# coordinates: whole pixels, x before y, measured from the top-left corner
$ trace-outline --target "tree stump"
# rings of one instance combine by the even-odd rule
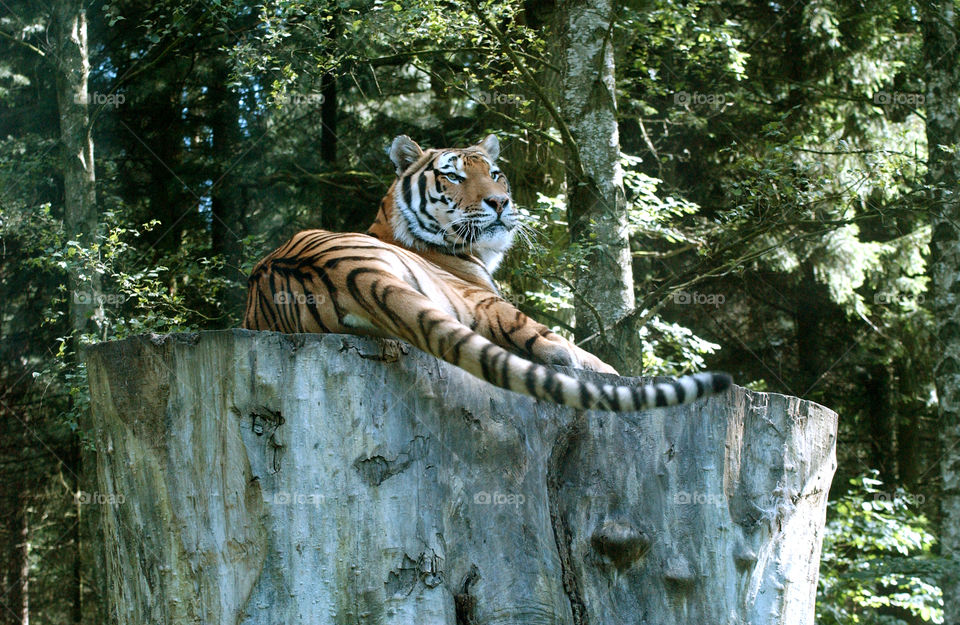
[[[122,624],[485,624],[803,625],[812,623],[827,494],[835,466],[836,413],[806,400],[739,389],[689,406],[622,415],[573,411],[496,388],[401,342],[340,335],[295,335],[231,330],[136,338],[98,345],[88,353],[99,492],[83,494],[102,516],[110,622]],[[600,380],[609,376],[576,372]]]

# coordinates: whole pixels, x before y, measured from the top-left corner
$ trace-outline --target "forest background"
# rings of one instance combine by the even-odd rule
[[[955,3],[863,0],[565,2],[376,0],[230,2],[221,0],[151,1],[0,0],[0,586],[0,624],[102,623],[101,574],[94,565],[97,505],[122,505],[123,493],[99,493],[94,484],[83,345],[132,335],[236,327],[242,317],[247,275],[255,262],[300,228],[364,231],[394,175],[385,150],[397,134],[407,134],[426,147],[466,146],[495,131],[502,144],[501,163],[529,229],[496,274],[506,296],[520,308],[631,374],[671,375],[709,368],[730,371],[740,385],[819,401],[840,413],[838,456],[821,571],[818,623],[960,623],[960,575],[954,575],[960,544],[960,433],[958,429],[960,322],[953,298],[960,247],[957,234],[958,51]]]

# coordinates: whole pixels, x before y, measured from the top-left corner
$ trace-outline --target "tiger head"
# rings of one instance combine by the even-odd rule
[[[459,149],[429,149],[425,151],[406,135],[400,135],[393,141],[389,154],[398,176],[381,207],[381,217],[389,222],[394,240],[405,246],[415,248],[428,244],[454,253],[465,252],[477,255],[492,272],[512,243],[518,222],[518,214],[510,196],[509,184],[496,163],[499,152],[499,142],[496,136],[490,135],[477,145]]]

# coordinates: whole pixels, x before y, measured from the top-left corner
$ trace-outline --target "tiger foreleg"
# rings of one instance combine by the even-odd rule
[[[491,298],[484,307],[487,312],[487,320],[477,324],[477,332],[504,348],[543,364],[560,365],[617,375],[617,371],[599,358],[577,346],[571,341],[553,332],[547,327],[529,317],[505,300],[498,298]]]

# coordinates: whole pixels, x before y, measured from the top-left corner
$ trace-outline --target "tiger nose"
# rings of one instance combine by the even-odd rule
[[[491,208],[495,210],[499,216],[505,208],[509,205],[510,199],[508,195],[494,195],[492,196],[488,196],[484,198],[484,203]]]

